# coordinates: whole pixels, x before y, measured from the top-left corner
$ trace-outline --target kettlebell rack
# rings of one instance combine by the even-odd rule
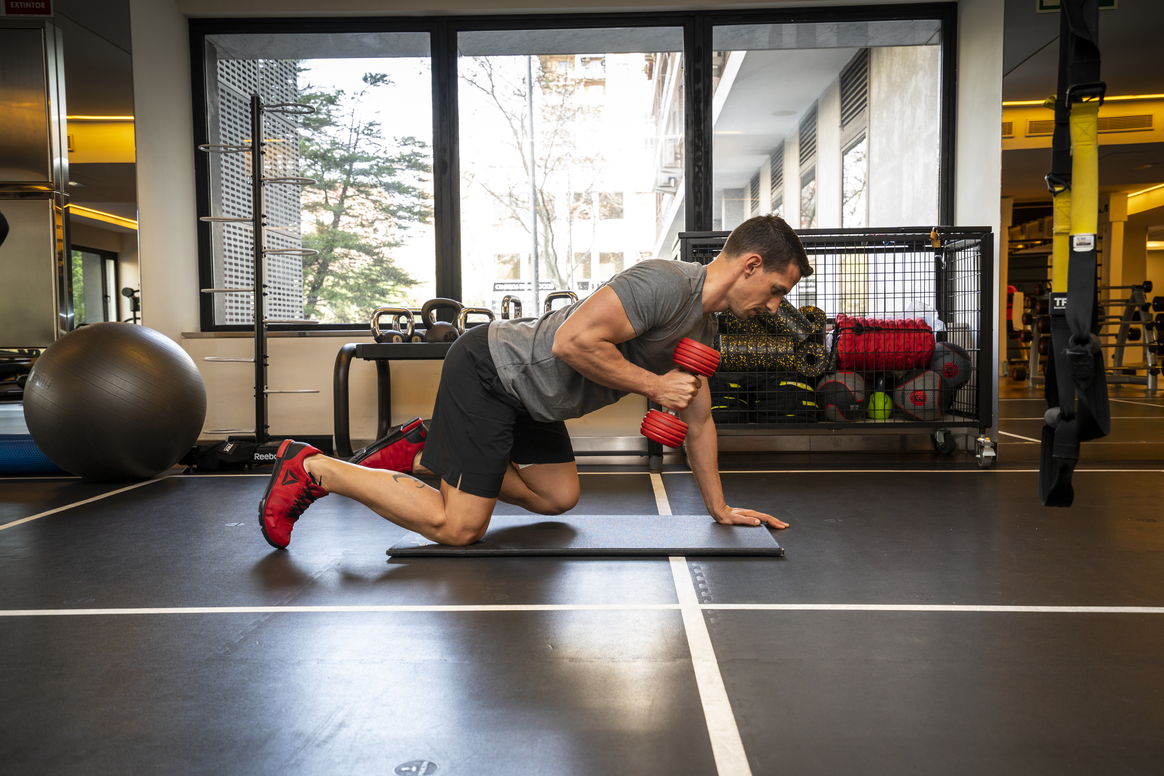
[[[197,149],[207,153],[251,153],[252,212],[250,217],[214,216],[200,217],[202,222],[250,224],[252,229],[253,267],[253,283],[251,287],[204,288],[201,292],[207,294],[252,294],[254,325],[254,358],[205,357],[203,361],[221,363],[254,363],[255,428],[213,429],[206,432],[214,434],[253,434],[255,441],[262,444],[270,440],[268,417],[268,396],[276,394],[312,394],[320,392],[314,389],[275,390],[267,386],[268,357],[267,348],[268,327],[272,324],[319,324],[316,320],[268,318],[266,299],[269,294],[266,279],[266,257],[271,255],[316,256],[316,250],[301,248],[266,248],[266,234],[268,230],[287,231],[286,227],[280,228],[266,225],[265,187],[269,185],[311,186],[317,182],[313,179],[293,176],[264,176],[265,141],[264,118],[267,113],[298,116],[313,114],[316,109],[297,103],[281,103],[265,105],[257,93],[252,95],[250,102],[251,138],[250,143],[234,144],[201,144]]]

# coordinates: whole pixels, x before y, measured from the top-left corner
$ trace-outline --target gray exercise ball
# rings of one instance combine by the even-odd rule
[[[173,466],[196,442],[206,418],[206,392],[201,376],[191,357],[168,337],[144,326],[111,322],[88,325],[66,335],[47,348],[31,369],[24,393],[24,418],[34,442],[53,463],[73,474],[95,481],[123,481],[147,479]]]

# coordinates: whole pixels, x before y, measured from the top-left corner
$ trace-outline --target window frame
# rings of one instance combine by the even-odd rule
[[[940,87],[939,213],[942,224],[953,223],[957,64],[957,6],[955,2],[913,4],[763,9],[759,10],[532,14],[484,16],[212,18],[189,19],[194,145],[210,142],[205,72],[205,37],[226,34],[276,34],[386,32],[422,32],[430,34],[433,120],[433,175],[436,296],[461,298],[461,240],[457,50],[457,34],[478,31],[628,27],[677,27],[683,29],[684,95],[684,228],[688,231],[710,231],[714,213],[712,171],[713,28],[718,25],[933,20],[940,22]],[[197,222],[199,289],[213,286],[213,254],[210,224]],[[210,215],[210,161],[204,153],[195,157],[197,217]],[[215,324],[213,298],[192,288],[199,296],[201,332],[253,331],[253,325]],[[342,331],[368,333],[367,324],[270,325],[269,331]]]

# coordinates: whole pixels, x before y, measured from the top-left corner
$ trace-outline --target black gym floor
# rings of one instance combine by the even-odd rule
[[[788,553],[783,559],[628,559],[430,558],[391,562],[384,553],[404,532],[338,495],[316,502],[297,525],[289,551],[271,551],[256,526],[264,476],[171,476],[128,488],[63,479],[0,479],[0,771],[6,774],[745,774],[1160,774],[1164,747],[1164,463],[1085,464],[1076,475],[1076,505],[1068,511],[1039,507],[1034,468],[1018,462],[983,472],[972,461],[913,456],[866,465],[786,466],[776,454],[747,472],[725,460],[728,502],[772,511],[793,524],[777,537]],[[690,473],[584,470],[578,514],[699,514],[703,505]]]

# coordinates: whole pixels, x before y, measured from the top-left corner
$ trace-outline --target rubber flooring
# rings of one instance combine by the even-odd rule
[[[775,471],[769,468],[723,475],[728,502],[777,514],[792,524],[776,536],[788,555],[779,559],[705,558],[664,559],[440,558],[389,560],[384,553],[404,532],[349,500],[330,495],[307,510],[287,551],[271,550],[257,530],[257,504],[265,477],[173,475],[126,490],[68,480],[0,480],[0,501],[13,510],[0,527],[0,761],[4,774],[644,774],[1157,773],[1164,750],[1164,517],[1159,517],[1164,468],[1079,470],[1076,506],[1063,511],[1039,507],[1035,473],[1021,469],[846,470],[842,468]],[[703,505],[690,472],[586,471],[576,514],[698,514]]]

